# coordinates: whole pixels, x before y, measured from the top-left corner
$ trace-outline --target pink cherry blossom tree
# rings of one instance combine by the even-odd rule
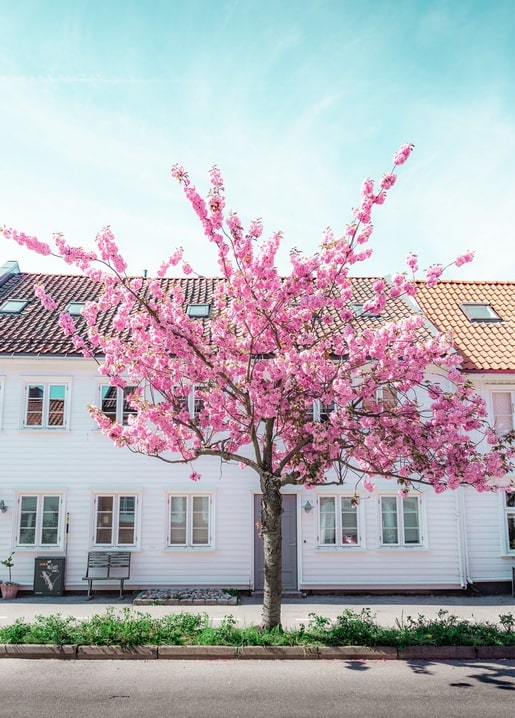
[[[192,464],[190,479],[202,479],[195,467],[196,458],[209,456],[253,470],[259,478],[262,496],[261,531],[264,543],[264,596],[262,622],[265,629],[281,625],[281,535],[282,489],[289,485],[312,486],[362,480],[364,488],[372,491],[375,474],[397,480],[403,496],[418,484],[428,484],[438,492],[468,484],[479,491],[492,491],[514,466],[510,435],[500,440],[487,425],[485,405],[459,372],[459,359],[446,335],[426,331],[424,318],[405,305],[404,319],[372,322],[365,330],[354,314],[352,268],[370,257],[371,215],[396,182],[396,172],[413,150],[404,144],[394,156],[393,168],[376,187],[371,179],[363,182],[360,203],[340,237],[326,229],[318,253],[308,258],[293,248],[288,276],[279,275],[275,262],[281,234],[262,239],[262,222],[254,220],[246,230],[238,214],[226,211],[223,181],[218,168],[211,169],[209,194],[204,200],[180,165],[172,169],[201,223],[204,233],[217,249],[219,277],[209,283],[210,316],[198,319],[187,315],[184,280],[166,278],[170,268],[192,274],[180,248],[162,265],[155,278],[131,278],[109,227],[98,234],[94,253],[69,245],[61,235],[55,237],[55,248],[15,230],[3,228],[4,235],[44,255],[53,252],[85,273],[99,288],[98,298],[83,309],[88,331],[78,331],[70,315],[61,315],[61,327],[83,354],[98,359],[100,372],[116,387],[137,386],[130,398],[135,412],[126,426],[115,423],[97,407],[89,407],[100,428],[116,445],[172,463]],[[417,256],[409,254],[406,269],[388,283],[380,278],[369,281],[369,297],[361,309],[370,315],[379,315],[387,305],[416,295]],[[436,284],[444,268],[435,264],[427,270],[426,282]],[[35,292],[50,311],[55,304],[40,285]],[[459,266],[473,257],[467,252],[454,262]]]

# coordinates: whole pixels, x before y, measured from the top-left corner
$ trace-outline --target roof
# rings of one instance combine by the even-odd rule
[[[463,358],[462,368],[469,372],[515,372],[515,282],[485,281],[466,281],[444,280],[431,289],[423,282],[418,282],[418,293],[416,299],[422,311],[438,330],[451,333],[454,345]],[[463,304],[488,305],[500,316],[498,320],[486,317],[478,320],[468,318],[462,306]]]
[[[81,356],[69,337],[64,336],[59,324],[59,316],[70,302],[80,302],[97,299],[101,291],[101,285],[82,275],[37,274],[17,272],[0,277],[0,306],[7,299],[28,300],[21,313],[0,313],[0,355]],[[165,291],[179,282],[187,304],[199,304],[210,303],[219,278],[188,277],[184,278],[167,278],[159,280],[165,285]],[[388,321],[398,320],[414,313],[402,299],[390,299],[379,317],[355,317],[355,326],[359,328],[374,328]],[[372,284],[377,280],[373,277],[356,277],[351,279],[353,284],[353,303],[363,303],[373,296]],[[37,282],[43,284],[46,291],[58,305],[57,310],[46,310],[34,293],[34,286]],[[114,310],[102,316],[100,330],[107,329]],[[81,316],[75,319],[78,330],[86,324]]]

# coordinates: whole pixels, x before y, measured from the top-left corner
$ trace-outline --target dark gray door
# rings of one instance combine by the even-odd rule
[[[282,583],[283,591],[297,590],[298,586],[297,581],[297,496],[289,494],[282,497],[283,512],[282,517]],[[261,496],[257,494],[254,498],[254,512],[255,534],[254,548],[255,558],[254,590],[264,590],[264,560],[263,541],[259,534],[259,524],[261,517],[260,505],[261,501]]]

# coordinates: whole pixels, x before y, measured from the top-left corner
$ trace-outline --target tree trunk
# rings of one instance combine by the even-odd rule
[[[262,493],[261,512],[261,530],[264,547],[264,591],[262,615],[262,628],[269,629],[281,626],[282,566],[282,536],[281,532],[282,498],[279,479],[271,474],[266,472],[261,475],[261,489]]]

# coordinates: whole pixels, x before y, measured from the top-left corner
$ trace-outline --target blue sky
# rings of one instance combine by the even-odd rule
[[[385,205],[375,213],[374,258],[359,273],[388,275],[403,268],[407,251],[419,253],[421,266],[448,261],[469,248],[476,250],[476,262],[446,275],[460,279],[515,279],[515,0],[216,0],[0,0],[0,85],[2,105],[0,115],[0,222],[48,239],[54,231],[63,231],[70,242],[90,247],[97,230],[110,223],[133,273],[152,272],[180,244],[197,272],[216,274],[214,255],[178,185],[170,177],[171,164],[182,162],[199,189],[208,189],[207,170],[216,162],[225,178],[229,207],[237,210],[245,221],[262,216],[266,234],[278,229],[285,233],[280,269],[287,271],[287,252],[294,245],[309,254],[315,251],[326,225],[338,232],[349,221],[351,207],[358,202],[361,180],[390,170],[392,153],[406,140],[417,146]],[[66,271],[66,265],[30,254],[2,239],[0,262],[18,258],[24,271]]]

